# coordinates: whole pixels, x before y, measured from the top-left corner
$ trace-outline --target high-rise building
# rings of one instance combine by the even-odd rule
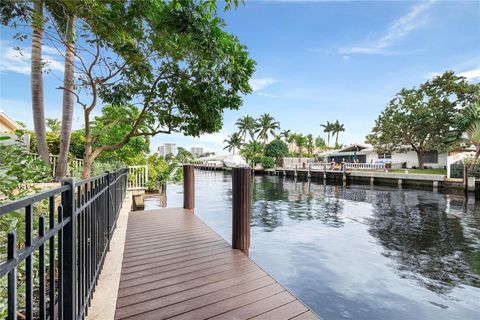
[[[167,157],[165,156],[172,154],[170,155],[176,156],[178,152],[178,150],[176,144],[172,143],[166,143],[158,147],[158,153],[160,156]]]
[[[191,147],[191,153],[196,157],[197,157],[203,154],[203,147]]]

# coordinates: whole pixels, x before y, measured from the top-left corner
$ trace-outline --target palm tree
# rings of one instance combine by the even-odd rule
[[[473,160],[471,164],[471,169],[475,168],[479,160],[480,156],[480,101],[476,101],[476,102],[464,108],[459,114],[456,120],[455,130],[453,130],[450,136],[450,142],[453,144],[457,144],[462,141],[465,141],[467,145],[471,145],[475,146],[476,152]]]
[[[280,132],[279,137],[283,137],[286,142],[288,142],[289,138],[291,134],[291,130],[284,130]]]
[[[259,119],[257,121],[257,126],[256,133],[258,133],[258,138],[262,140],[263,144],[264,145],[265,145],[268,139],[268,135],[271,134],[271,135],[275,135],[275,130],[276,130],[280,129],[280,125],[279,122],[275,121],[275,119],[267,113],[261,115]]]
[[[324,128],[323,132],[326,133],[327,133],[327,147],[331,146],[330,145],[330,136],[333,131],[333,123],[331,123],[328,121],[327,120],[326,124],[321,124],[320,126]]]
[[[59,133],[60,131],[61,126],[61,122],[57,119],[53,118],[47,118],[46,121],[46,125],[50,130],[51,132],[55,133]]]
[[[335,142],[335,146],[338,146],[338,141],[339,133],[345,131],[344,125],[339,122],[337,119],[335,123],[333,123],[333,131],[332,129],[333,135],[334,133],[336,137]]]
[[[37,142],[37,148],[41,159],[49,166],[49,152],[46,137],[46,130],[44,110],[44,91],[42,67],[42,45],[44,21],[44,17],[43,13],[44,7],[44,0],[35,0],[33,4],[32,35],[31,62],[31,84],[32,106],[33,122],[35,135]]]
[[[294,133],[296,134],[292,134],[291,137],[298,149],[298,155],[299,159],[302,155],[304,145],[305,146],[307,138],[302,134],[298,134]]]
[[[313,154],[313,151],[315,147],[314,139],[312,134],[308,134],[306,137],[306,141],[305,142],[307,150],[310,156]]]
[[[75,51],[76,18],[74,14],[67,16],[65,39],[66,52],[65,56],[64,77],[62,115],[61,128],[59,154],[55,175],[55,180],[59,181],[61,178],[66,177],[68,165],[68,158],[70,143],[70,138],[72,130],[72,123],[74,107],[74,96],[73,92],[74,88],[74,73]]]
[[[228,149],[228,151],[233,153],[234,154],[235,154],[235,150],[240,148],[242,145],[242,138],[240,134],[241,133],[235,132],[229,136],[228,135],[228,139],[226,139],[225,138],[224,143],[228,144],[224,147],[224,149]]]
[[[258,156],[263,154],[263,145],[256,141],[253,140],[248,143],[243,145],[240,154],[245,157],[245,159],[253,165],[253,160]]]
[[[252,142],[254,139],[254,135],[255,131],[257,128],[257,123],[254,118],[249,115],[247,115],[243,117],[237,120],[238,121],[234,124],[238,127],[239,131],[239,134],[243,137],[243,141],[246,142],[247,133],[248,134]]]

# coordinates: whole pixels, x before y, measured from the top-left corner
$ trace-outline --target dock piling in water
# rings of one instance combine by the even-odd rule
[[[183,167],[184,193],[184,209],[190,210],[193,211],[195,206],[195,185],[194,170],[194,166],[192,165],[184,165]]]
[[[249,254],[250,236],[251,187],[251,168],[233,168],[232,173],[232,248],[240,250],[247,255]]]

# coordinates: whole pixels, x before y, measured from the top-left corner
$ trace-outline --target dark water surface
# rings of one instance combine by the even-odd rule
[[[255,178],[252,215],[251,242],[251,258],[316,312],[325,320],[342,319],[480,319],[480,201],[468,201],[463,197],[434,192],[374,186],[350,185],[345,188],[319,183],[264,176]],[[231,238],[231,176],[222,172],[196,172],[196,214],[229,242]],[[182,207],[182,185],[168,186],[167,197],[168,207]],[[146,210],[158,207],[158,199],[147,199]]]

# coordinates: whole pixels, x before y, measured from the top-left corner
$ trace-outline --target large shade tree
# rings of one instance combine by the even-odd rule
[[[459,77],[450,70],[441,75],[425,82],[419,88],[403,89],[390,101],[388,105],[378,118],[368,140],[375,143],[375,148],[378,152],[395,150],[399,151],[414,150],[417,154],[420,168],[424,166],[424,156],[427,151],[436,150],[446,150],[448,146],[446,141],[460,109],[473,102],[479,89],[479,84],[471,84],[463,77]]]
[[[77,42],[78,78],[76,89],[87,93],[86,95],[74,94],[84,113],[85,131],[84,177],[89,177],[91,164],[102,152],[116,150],[122,147],[135,137],[177,132],[192,136],[216,132],[221,129],[224,109],[238,109],[242,103],[241,95],[251,92],[248,81],[254,70],[254,61],[249,58],[245,46],[241,45],[236,37],[222,30],[224,23],[216,15],[210,4],[193,1],[172,2],[168,1],[137,1],[127,3],[115,2],[108,4],[99,1],[93,10],[89,10],[88,24],[83,17],[86,13],[76,12],[81,20],[78,37],[83,39],[81,44]],[[115,125],[128,124],[129,128],[120,139],[99,144],[98,136]],[[92,114],[102,100],[119,112],[111,112],[108,121],[92,121]]]

